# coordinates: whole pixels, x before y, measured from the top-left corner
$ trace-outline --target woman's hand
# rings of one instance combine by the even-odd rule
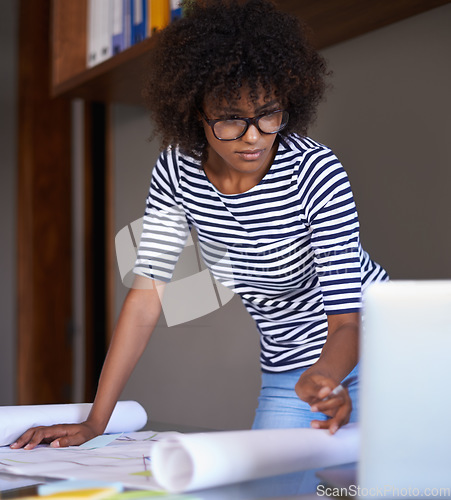
[[[343,425],[349,422],[350,416],[352,409],[352,402],[347,390],[332,379],[319,373],[312,371],[306,370],[300,378],[295,387],[295,390],[299,398],[310,404],[312,412],[320,412],[331,418],[324,420],[313,420],[310,426],[320,429],[328,429],[332,435]]]
[[[295,391],[300,399],[310,404],[312,411],[320,412],[331,418],[324,421],[320,420],[313,420],[311,424],[313,428],[328,429],[332,435],[343,425],[349,422],[352,409],[352,402],[346,388],[334,389],[341,387],[339,382],[346,377],[358,362],[358,346],[360,318],[358,313],[345,313],[328,316],[328,335],[320,356],[319,360],[302,374],[295,387]]]
[[[46,443],[55,448],[60,447],[74,446],[79,445],[95,437],[103,432],[94,425],[87,421],[79,424],[63,424],[48,426],[42,426],[31,428],[18,438],[16,442],[9,446],[13,449],[23,448],[27,450],[31,450],[41,443]]]

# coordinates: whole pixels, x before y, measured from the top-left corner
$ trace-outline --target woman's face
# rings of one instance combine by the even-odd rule
[[[208,146],[208,154],[207,167],[217,171],[221,170],[225,173],[224,169],[231,174],[265,174],[274,159],[277,134],[261,134],[255,125],[251,124],[244,135],[235,140],[227,141],[222,141],[216,138],[210,126],[202,119]],[[220,106],[216,106],[207,99],[204,103],[203,111],[208,120],[239,118],[250,118],[280,109],[280,104],[275,98],[265,102],[262,94],[254,104],[250,99],[248,90],[243,90],[240,99],[232,103],[224,101]]]

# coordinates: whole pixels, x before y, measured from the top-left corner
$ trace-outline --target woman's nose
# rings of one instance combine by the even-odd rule
[[[260,137],[260,133],[258,130],[256,126],[251,124],[248,128],[246,132],[243,136],[242,139],[246,142],[251,143],[255,143]]]

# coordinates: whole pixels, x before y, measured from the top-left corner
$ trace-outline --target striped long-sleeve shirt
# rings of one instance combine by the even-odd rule
[[[196,229],[203,259],[216,279],[239,295],[254,320],[261,335],[261,364],[264,371],[276,372],[309,366],[318,359],[327,336],[327,315],[360,311],[362,290],[371,282],[388,279],[386,272],[369,257],[360,245],[358,218],[348,177],[339,161],[329,148],[310,139],[292,135],[279,138],[278,150],[272,165],[262,180],[248,191],[237,194],[222,194],[211,184],[198,162],[174,148],[162,153],[154,169],[144,219],[144,227],[134,272],[163,281],[170,281],[175,264],[187,238],[190,226]]]

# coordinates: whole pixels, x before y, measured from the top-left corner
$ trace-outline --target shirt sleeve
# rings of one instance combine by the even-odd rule
[[[323,297],[325,311],[327,315],[354,312],[361,310],[361,272],[359,226],[358,217],[350,184],[347,175],[342,166],[334,154],[327,149],[320,149],[311,155],[306,169],[307,173],[303,188],[304,194],[306,220],[311,232],[311,244],[314,254],[314,263]]]
[[[178,198],[178,176],[175,151],[167,151],[161,154],[153,170],[150,188],[146,203],[146,208],[143,220],[143,229],[137,253],[137,257],[133,273],[164,282],[171,281],[175,266],[188,238],[189,228],[183,208]]]

